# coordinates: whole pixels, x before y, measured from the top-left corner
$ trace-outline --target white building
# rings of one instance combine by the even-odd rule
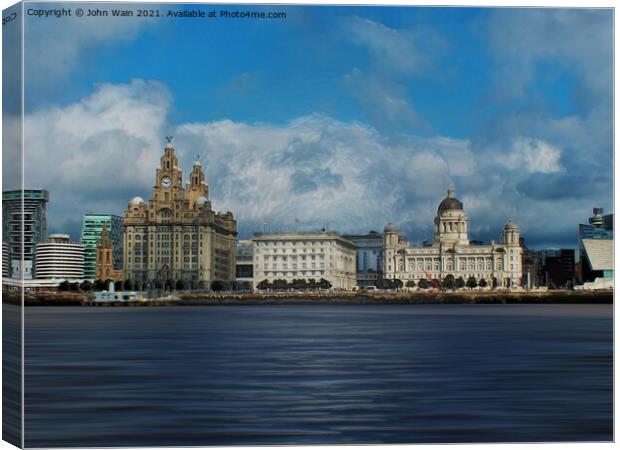
[[[77,242],[70,241],[69,235],[61,234],[52,234],[47,241],[39,242],[36,251],[36,262],[35,271],[38,279],[65,279],[69,281],[83,281],[84,277],[84,246]]]
[[[318,281],[322,278],[330,282],[333,288],[352,289],[356,283],[356,247],[353,243],[334,232],[284,232],[282,233],[256,233],[253,240],[254,268],[254,287],[264,280],[271,283],[275,280],[285,280],[289,283],[296,279],[314,280]]]
[[[441,201],[434,221],[435,227],[433,243],[428,246],[412,246],[393,224],[388,224],[384,232],[384,263],[385,279],[398,279],[405,283],[411,279],[417,283],[422,279],[443,281],[450,274],[457,280],[460,276],[466,282],[471,276],[479,282],[484,279],[488,286],[507,287],[515,287],[522,284],[522,249],[519,244],[520,229],[509,219],[500,236],[500,243],[491,242],[487,245],[471,244],[468,238],[468,219],[463,210],[463,204],[455,198],[453,190],[448,190],[448,196]]]

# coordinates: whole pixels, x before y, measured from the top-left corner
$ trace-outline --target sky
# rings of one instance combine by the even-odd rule
[[[388,222],[397,224],[413,244],[432,239],[433,217],[448,188],[454,188],[470,220],[470,239],[496,241],[509,217],[518,224],[529,248],[577,247],[578,223],[586,223],[595,206],[611,213],[613,202],[613,15],[611,9],[279,6],[136,5],[126,9],[190,10],[286,12],[286,19],[91,17],[25,17],[25,186],[49,189],[48,231],[64,232],[79,240],[83,213],[90,212],[121,214],[135,195],[149,200],[167,135],[172,135],[185,177],[199,154],[215,210],[234,212],[241,238],[250,238],[255,231],[314,230],[324,227],[343,233],[381,232]],[[10,164],[3,163],[5,187],[15,178]],[[60,8],[63,4],[27,3],[32,9]],[[9,112],[4,119],[6,128],[14,119]],[[65,7],[94,7],[75,3]],[[99,4],[110,12],[114,5]]]

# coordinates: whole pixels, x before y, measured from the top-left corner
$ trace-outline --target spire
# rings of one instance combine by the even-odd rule
[[[112,246],[111,245],[111,241],[109,237],[108,224],[107,222],[104,222],[99,243],[102,247]]]
[[[454,196],[454,192],[455,192],[453,188],[449,188],[447,191],[447,197],[449,198],[453,198]]]

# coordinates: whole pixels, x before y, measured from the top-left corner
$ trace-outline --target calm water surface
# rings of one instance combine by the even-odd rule
[[[26,307],[25,446],[87,446],[386,443],[547,441],[612,441],[612,305],[299,305],[279,306],[132,308]]]

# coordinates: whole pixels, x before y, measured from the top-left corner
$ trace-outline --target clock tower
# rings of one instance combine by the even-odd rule
[[[160,160],[160,167],[156,169],[156,183],[153,189],[153,199],[162,205],[172,206],[174,202],[183,201],[185,195],[182,184],[182,172],[179,167],[178,161],[171,137],[168,137],[168,142],[165,148],[164,154]]]
[[[189,175],[189,182],[183,187],[183,176],[171,138],[169,136],[156,173],[151,199],[147,201],[135,196],[130,202],[124,214],[123,266],[126,279],[132,280],[138,289],[163,289],[167,290],[182,289],[210,289],[214,283],[229,285],[235,280],[235,259],[237,224],[231,212],[215,212],[208,197],[209,192],[199,160],[195,162]]]

